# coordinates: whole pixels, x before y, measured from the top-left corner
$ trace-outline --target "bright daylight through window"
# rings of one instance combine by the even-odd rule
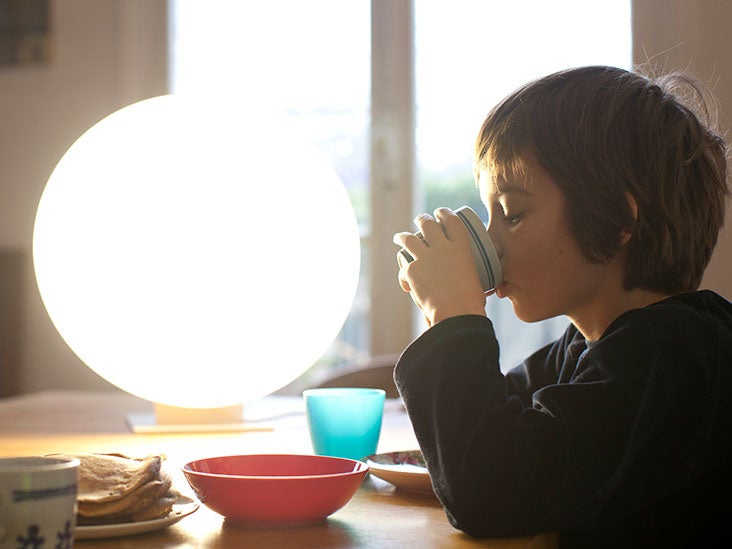
[[[396,255],[393,243],[370,240],[370,190],[371,36],[371,3],[367,0],[271,0],[267,2],[244,2],[233,0],[171,1],[171,91],[224,88],[245,97],[265,98],[282,109],[310,134],[315,144],[323,149],[348,189],[360,223],[362,239],[362,278],[350,317],[323,363],[328,364],[365,357],[372,353],[370,336],[380,325],[369,295],[369,278],[374,276],[370,258],[377,254]],[[582,0],[514,0],[510,1],[456,0],[449,3],[413,0],[413,27],[407,21],[400,33],[414,36],[414,67],[404,66],[403,71],[414,70],[416,163],[413,212],[430,211],[441,205],[455,208],[467,203],[485,217],[472,176],[471,157],[473,141],[484,115],[503,96],[529,80],[559,69],[586,64],[605,64],[627,67],[631,64],[630,0],[589,2]],[[563,318],[527,326],[514,318],[509,303],[490,297],[488,307],[502,345],[502,368],[513,367],[529,352],[553,338],[567,325]],[[297,177],[297,167],[288,163],[288,148],[296,145],[283,136],[281,164],[271,166],[284,177]],[[297,293],[306,288],[292,288],[293,315],[305,323],[308,315],[297,311]],[[394,221],[405,230],[412,229],[411,218]],[[278,188],[271,189],[272,204],[281,198]],[[397,1],[409,6],[409,0],[372,0],[373,4]],[[390,309],[388,303],[376,308],[381,316]],[[391,280],[397,285],[395,261]],[[423,328],[416,320],[414,334]],[[388,96],[388,90],[380,90],[379,97]]]

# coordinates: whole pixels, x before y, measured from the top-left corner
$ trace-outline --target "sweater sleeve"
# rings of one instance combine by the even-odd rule
[[[544,531],[587,529],[643,507],[679,489],[695,474],[699,447],[703,447],[716,400],[705,397],[705,387],[713,386],[714,366],[703,350],[704,342],[690,346],[665,329],[667,322],[645,321],[640,327],[628,322],[584,354],[573,373],[561,372],[566,381],[534,390],[530,404],[518,396],[498,366],[498,346],[490,320],[478,315],[451,318],[435,325],[405,350],[397,365],[395,375],[438,496],[452,525],[474,536],[524,535]],[[694,368],[669,368],[676,364],[692,364]],[[553,357],[547,367],[556,368]],[[666,459],[673,450],[674,460]]]
[[[512,511],[516,508],[526,508],[525,501],[532,499],[529,493],[545,493],[550,491],[559,464],[551,462],[561,454],[556,446],[559,436],[553,417],[524,405],[518,395],[510,395],[507,380],[499,371],[498,346],[490,319],[480,316],[448,318],[434,326],[405,350],[397,365],[395,379],[404,400],[432,478],[435,491],[445,508],[452,524],[472,535],[511,535],[524,532],[525,521]],[[542,531],[542,524],[536,523],[531,531]]]

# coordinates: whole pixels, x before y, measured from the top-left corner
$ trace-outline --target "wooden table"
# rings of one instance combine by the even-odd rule
[[[186,462],[207,456],[258,453],[312,453],[301,399],[297,397],[270,397],[245,408],[245,419],[253,415],[271,414],[272,431],[229,433],[136,435],[130,432],[125,422],[126,413],[151,412],[152,404],[127,394],[115,392],[73,392],[51,391],[0,400],[0,456],[34,455],[58,452],[120,452],[129,455],[166,454],[168,467],[180,491],[187,495],[192,493],[179,469]],[[193,514],[162,530],[133,536],[92,540],[77,540],[76,547],[113,548],[139,547],[170,548],[176,547],[193,548],[225,547],[288,548],[410,547],[429,548],[474,547],[547,549],[557,547],[556,535],[545,534],[520,538],[476,540],[452,528],[436,498],[404,492],[377,478],[368,476],[355,496],[347,505],[320,524],[288,528],[250,528],[233,525],[203,505]],[[387,401],[378,452],[384,452],[418,448],[407,416],[398,401]]]

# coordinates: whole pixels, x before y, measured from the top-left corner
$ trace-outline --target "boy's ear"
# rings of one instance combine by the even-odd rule
[[[626,198],[633,217],[633,227],[637,223],[638,215],[638,208],[637,203],[633,196],[630,193],[626,192]],[[620,245],[623,246],[627,244],[630,240],[632,236],[632,232],[625,230],[621,230],[620,235]]]

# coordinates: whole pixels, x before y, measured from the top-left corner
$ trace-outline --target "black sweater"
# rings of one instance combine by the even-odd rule
[[[701,291],[673,297],[642,309],[628,311],[615,320],[600,339],[588,345],[572,324],[560,339],[529,357],[523,364],[502,376],[499,367],[499,349],[491,322],[481,315],[449,318],[432,327],[406,349],[397,364],[395,376],[438,495],[452,525],[476,537],[521,535],[558,530],[562,547],[699,547],[732,524],[732,304],[711,291]]]

